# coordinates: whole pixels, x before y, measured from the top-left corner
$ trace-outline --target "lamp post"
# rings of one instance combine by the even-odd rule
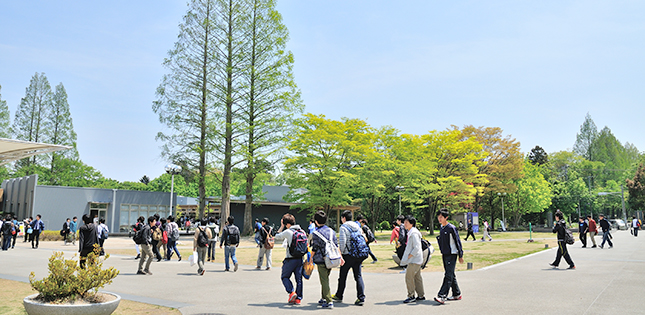
[[[502,217],[503,227],[504,231],[506,229],[506,225],[504,211],[504,197],[508,194],[505,192],[501,193],[497,193],[497,195],[501,197],[502,201]]]
[[[599,196],[610,195],[616,195],[620,194],[621,196],[621,202],[624,219],[625,224],[627,224],[626,213],[624,195],[624,188],[622,184],[621,187],[621,192],[599,192],[598,194]]]
[[[399,215],[401,215],[401,191],[405,190],[404,189],[404,186],[396,186],[395,189],[396,190],[399,192]]]
[[[169,216],[172,216],[173,204],[174,183],[174,176],[175,174],[179,174],[182,170],[181,166],[176,165],[172,164],[169,164],[165,166],[165,171],[169,174],[171,174],[171,186],[170,201]]]

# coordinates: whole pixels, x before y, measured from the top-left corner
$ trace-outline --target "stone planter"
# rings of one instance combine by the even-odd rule
[[[108,315],[113,313],[119,305],[121,298],[119,295],[107,292],[100,292],[116,297],[114,300],[102,303],[68,305],[60,304],[50,304],[42,303],[32,300],[39,294],[34,294],[25,298],[22,302],[28,315],[34,315],[102,315]]]

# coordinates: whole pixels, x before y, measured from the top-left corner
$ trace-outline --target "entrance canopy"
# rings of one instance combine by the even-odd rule
[[[17,140],[2,138],[0,138],[0,166],[14,161],[40,154],[50,153],[57,151],[71,149],[72,147],[68,146],[47,144]]]

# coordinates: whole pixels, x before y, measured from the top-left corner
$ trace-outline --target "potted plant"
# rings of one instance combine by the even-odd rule
[[[47,314],[51,315],[58,314],[72,315],[79,314],[102,314],[109,315],[117,308],[121,298],[116,294],[104,292],[98,292],[98,289],[110,284],[119,273],[113,266],[103,270],[102,266],[105,259],[109,258],[109,254],[100,259],[100,249],[99,245],[94,245],[94,250],[86,257],[86,268],[80,268],[77,259],[65,259],[62,252],[55,252],[49,259],[48,267],[49,275],[41,280],[35,280],[34,271],[29,276],[30,284],[38,293],[27,297],[22,301],[26,311],[29,315],[40,314]]]

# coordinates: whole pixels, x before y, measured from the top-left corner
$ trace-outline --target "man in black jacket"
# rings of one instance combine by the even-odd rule
[[[258,231],[259,235],[258,237],[259,241],[259,252],[257,260],[256,269],[261,269],[262,264],[266,257],[266,270],[270,270],[272,265],[271,266],[272,260],[272,248],[266,248],[266,245],[265,245],[267,238],[272,233],[271,228],[268,224],[270,219],[264,217],[261,222],[261,227]]]
[[[602,229],[603,233],[603,238],[602,242],[600,246],[601,250],[604,246],[605,242],[608,242],[609,246],[609,249],[613,248],[613,244],[611,240],[611,237],[610,232],[611,226],[609,222],[604,216],[604,214],[600,214],[599,217],[599,222],[598,222]]]
[[[564,257],[565,261],[569,264],[569,269],[575,269],[575,265],[570,256],[567,249],[566,236],[566,228],[567,230],[566,222],[563,218],[563,213],[558,209],[555,214],[556,221],[553,229],[553,233],[557,233],[558,245],[558,249],[555,261],[549,265],[555,268],[558,267],[562,257]]]
[[[465,239],[466,242],[468,240],[469,236],[472,236],[474,242],[476,239],[474,235],[473,225],[472,220],[468,220],[467,227],[467,237]]]
[[[586,222],[584,217],[581,216],[579,219],[579,237],[583,245],[582,248],[586,248],[587,242],[587,233],[589,229],[588,226],[587,222]]]
[[[149,271],[149,267],[153,259],[153,254],[151,246],[152,236],[151,227],[156,225],[156,219],[153,215],[148,218],[148,224],[145,224],[142,229],[142,242],[140,245],[141,249],[141,257],[139,263],[138,270],[137,274],[144,274],[151,275],[153,274]],[[146,264],[143,270],[144,260]]]
[[[85,268],[86,259],[89,254],[93,252],[95,244],[98,244],[97,229],[89,215],[85,214],[81,217],[84,225],[79,228],[79,251],[80,255],[79,264],[81,268]]]
[[[448,222],[449,213],[447,209],[442,208],[437,216],[438,220],[441,225],[440,233],[437,237],[438,244],[442,255],[443,264],[445,272],[442,286],[437,296],[433,299],[440,304],[444,304],[446,300],[451,301],[462,300],[461,292],[456,280],[455,269],[457,260],[462,264],[464,263],[463,256],[463,248],[456,227]],[[448,294],[451,288],[453,295],[448,298]]]

